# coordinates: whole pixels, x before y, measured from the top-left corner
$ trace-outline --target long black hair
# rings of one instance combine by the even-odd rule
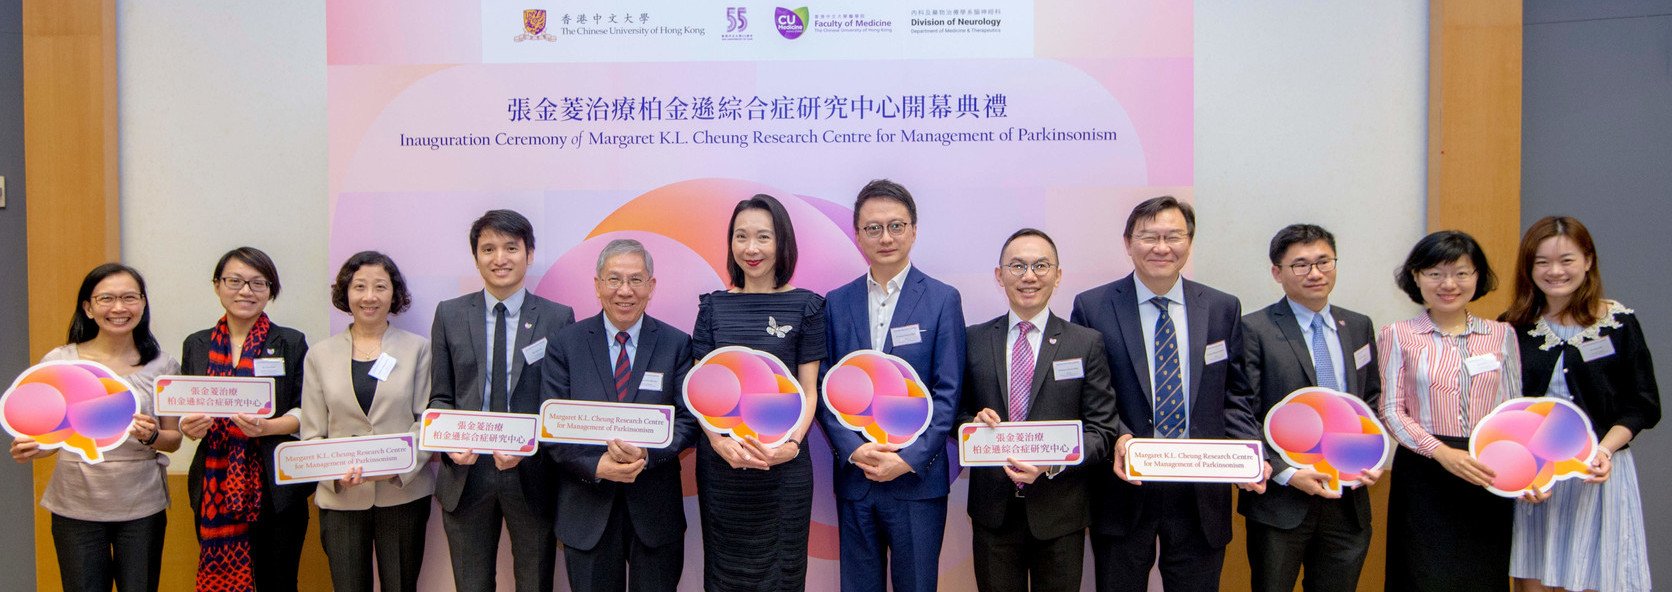
[[[100,282],[113,275],[126,274],[133,278],[138,285],[140,294],[146,301],[144,310],[133,332],[134,341],[140,356],[139,363],[144,366],[161,355],[160,345],[150,328],[151,313],[144,279],[137,270],[119,263],[105,263],[91,270],[84,279],[79,289],[67,336],[67,344],[78,344],[90,341],[99,335],[99,328],[96,322],[86,314],[85,309],[92,304],[93,291]]]

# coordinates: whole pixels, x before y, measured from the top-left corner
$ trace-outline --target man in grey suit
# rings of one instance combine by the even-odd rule
[[[1082,420],[1083,459],[1080,465],[1043,467],[1011,459],[1009,466],[970,469],[968,510],[973,526],[973,551],[977,588],[983,592],[1013,590],[1073,592],[1080,588],[1091,503],[1088,474],[1103,471],[1116,436],[1115,396],[1101,334],[1052,314],[1048,305],[1062,274],[1054,242],[1042,231],[1026,227],[1011,235],[1002,249],[994,279],[1003,287],[1010,306],[1009,313],[968,328],[964,389],[956,425],[978,421],[993,427],[1000,422],[1035,420]]]
[[[666,447],[651,449],[614,439],[606,445],[559,444],[548,449],[560,469],[557,532],[563,542],[570,589],[610,592],[674,590],[683,569],[685,519],[679,454],[699,437],[698,424],[682,402],[682,384],[692,364],[689,334],[644,314],[655,288],[654,261],[638,240],[615,239],[600,252],[594,281],[602,312],[561,330],[551,345],[543,395],[547,398],[674,406],[673,441]]]
[[[538,414],[548,342],[561,328],[574,322],[573,310],[525,291],[524,280],[535,249],[532,225],[522,215],[510,210],[490,210],[472,224],[469,240],[485,288],[438,304],[431,334],[433,380],[429,408]],[[556,547],[552,526],[554,515],[554,472],[544,455],[521,457],[503,454],[450,453],[443,458],[435,492],[442,509],[457,590],[476,592],[495,590],[498,548],[502,522],[510,535],[516,588],[520,592],[549,592],[553,586]]]
[[[1297,389],[1314,386],[1331,388],[1363,398],[1374,410],[1381,388],[1377,370],[1374,331],[1369,317],[1328,303],[1336,278],[1335,237],[1318,225],[1296,224],[1281,229],[1270,242],[1271,273],[1286,293],[1277,303],[1242,317],[1245,371],[1258,400],[1258,415],[1263,418],[1275,404]],[[1316,471],[1291,466],[1268,447],[1268,460],[1279,471],[1271,478],[1274,483],[1264,495],[1242,494],[1238,508],[1247,519],[1248,551],[1255,592],[1292,591],[1304,564],[1306,592],[1354,591],[1371,539],[1371,511],[1367,488],[1382,472],[1369,470],[1364,476],[1365,485],[1336,494],[1325,488],[1330,478]]]

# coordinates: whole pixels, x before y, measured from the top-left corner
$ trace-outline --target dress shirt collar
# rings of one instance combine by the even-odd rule
[[[1490,331],[1486,325],[1484,320],[1468,312],[1466,327],[1463,335],[1474,334],[1489,335]],[[1414,329],[1417,334],[1432,333],[1442,333],[1427,311],[1417,317],[1417,323]]]
[[[1145,283],[1134,275],[1135,292],[1139,306],[1148,305],[1151,300],[1157,296],[1164,296],[1173,304],[1183,305],[1184,301],[1182,288],[1183,282],[1182,277],[1175,281],[1172,287],[1164,294],[1157,294],[1151,291]]]
[[[638,319],[626,331],[629,336],[628,342],[629,346],[635,349],[640,344],[639,338],[644,319],[644,315],[640,315]],[[616,334],[621,331],[605,316],[603,320],[606,330],[606,337],[609,343],[612,347],[616,345],[615,338]]]
[[[491,317],[493,313],[494,306],[502,302],[506,305],[508,316],[517,316],[525,300],[527,292],[526,288],[517,290],[517,291],[502,301],[495,298],[491,293],[486,290],[483,291],[487,314]]]
[[[1333,332],[1337,330],[1337,326],[1330,312],[1330,307],[1326,304],[1321,311],[1315,312],[1309,308],[1296,302],[1291,299],[1285,298],[1300,325],[1310,331],[1313,322],[1313,318],[1319,316],[1323,317],[1323,325]]]
[[[911,269],[909,262],[898,274],[884,283],[878,283],[869,269],[865,275],[869,291],[886,296],[892,295],[899,291]]]
[[[1026,320],[1033,324],[1034,329],[1042,333],[1045,328],[1051,313],[1048,306],[1032,318],[1028,319],[1021,319],[1013,309],[1008,314],[1008,324],[1007,326],[1009,331],[1016,331],[1018,325],[1021,321]]]

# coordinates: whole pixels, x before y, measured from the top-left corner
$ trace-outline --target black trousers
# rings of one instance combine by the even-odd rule
[[[1247,548],[1251,570],[1253,592],[1291,592],[1305,565],[1304,592],[1350,592],[1355,590],[1373,533],[1369,524],[1358,526],[1353,499],[1312,498],[1307,515],[1298,526],[1292,529],[1278,528],[1247,519]]]
[[[373,592],[373,557],[380,587],[385,592],[416,592],[425,546],[425,532],[431,509],[431,497],[425,497],[400,505],[348,511],[320,509],[320,533],[322,545],[329,561],[334,591],[339,592]]]
[[[976,583],[980,592],[1030,591],[1037,592],[1076,592],[1081,584],[1086,534],[1083,529],[1070,534],[1050,539],[1035,538],[1030,530],[1023,500],[1018,498],[1006,505],[1005,516],[1000,527],[995,530],[972,522],[973,538],[972,544]]]
[[[1150,482],[1143,485],[1141,518],[1130,531],[1121,536],[1092,533],[1091,538],[1095,568],[1096,591],[1101,592],[1147,592],[1150,569],[1157,564],[1157,542],[1160,548],[1159,567],[1166,592],[1218,592],[1225,547],[1210,545],[1203,533],[1194,484]]]
[[[87,521],[51,514],[51,530],[60,568],[62,588],[67,592],[109,592],[113,583],[119,592],[154,592],[158,590],[160,569],[167,517],[164,511],[143,518],[117,522]]]
[[[301,552],[306,535],[309,521],[309,504],[304,500],[281,513],[264,507],[256,522],[252,523],[249,533],[251,552],[252,576],[259,592],[296,592]]]
[[[553,588],[556,554],[556,544],[550,511],[531,507],[525,499],[517,470],[498,471],[490,459],[482,458],[472,465],[471,474],[454,512],[443,511],[443,526],[447,535],[456,589],[462,592],[490,592],[496,589],[496,570],[502,523],[510,538],[515,588],[519,592],[550,592]]]
[[[592,549],[584,550],[564,546],[568,581],[572,590],[600,592],[650,592],[675,590],[683,569],[683,540],[677,539],[659,547],[647,547],[637,536],[628,511],[624,493],[618,492],[602,537]]]

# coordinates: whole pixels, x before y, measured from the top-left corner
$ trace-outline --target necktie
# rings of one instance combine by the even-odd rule
[[[507,383],[509,373],[507,355],[508,344],[507,333],[507,309],[503,303],[497,303],[494,308],[495,322],[492,340],[494,347],[490,353],[491,365],[489,380],[490,390],[490,411],[508,412],[508,392]]]
[[[1183,391],[1178,348],[1175,330],[1169,314],[1167,298],[1159,296],[1149,300],[1159,311],[1154,330],[1155,373],[1153,382],[1155,402],[1155,435],[1164,438],[1181,438],[1185,432],[1185,396]]]
[[[614,383],[618,401],[625,401],[628,394],[627,386],[631,373],[631,365],[627,350],[627,345],[630,335],[625,331],[619,331],[614,337],[619,350],[614,369]]]
[[[1036,363],[1032,349],[1027,337],[1034,327],[1027,321],[1022,321],[1017,326],[1019,335],[1012,348],[1009,386],[1008,417],[1010,421],[1025,421],[1030,405],[1031,384]]]
[[[1325,340],[1327,333],[1323,315],[1314,315],[1311,325],[1311,345],[1318,386],[1326,388],[1339,390],[1340,386],[1337,380],[1333,363]]]

